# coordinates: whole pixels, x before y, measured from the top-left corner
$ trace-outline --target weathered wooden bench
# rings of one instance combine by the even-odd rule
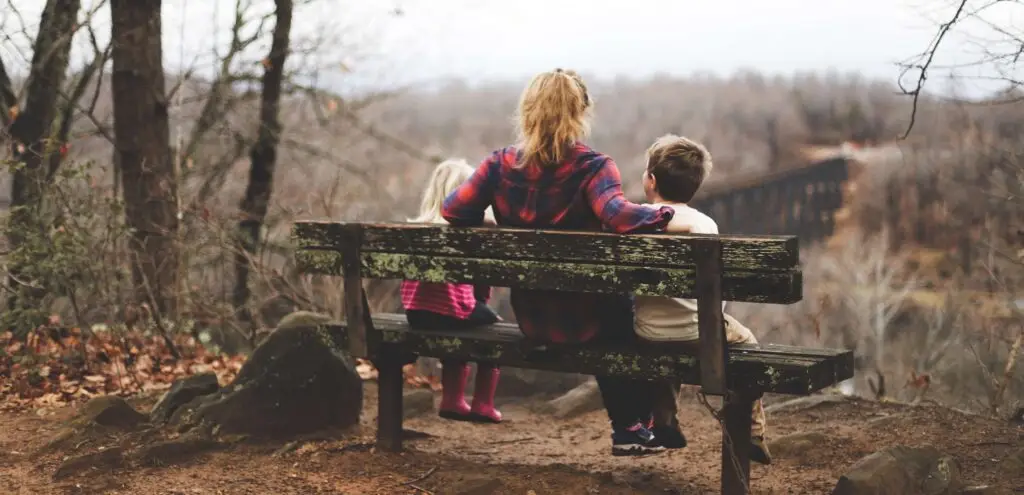
[[[802,285],[797,238],[786,236],[639,235],[487,228],[458,228],[426,225],[317,222],[297,222],[292,233],[298,247],[296,259],[301,272],[344,276],[346,323],[330,329],[343,334],[353,355],[372,359],[379,371],[378,447],[389,451],[402,449],[402,366],[415,356],[495,362],[499,365],[597,375],[619,375],[655,380],[673,378],[702,387],[704,394],[724,396],[723,420],[722,491],[730,495],[749,492],[750,411],[753,402],[767,392],[805,396],[853,376],[854,364],[852,351],[768,345],[726,346],[721,306],[723,300],[761,303],[790,304],[802,299]],[[587,292],[623,293],[698,298],[700,344],[643,344],[610,347],[597,344],[543,347],[528,344],[514,324],[498,324],[473,331],[430,332],[410,330],[403,314],[370,314],[362,283],[364,278],[476,283],[497,286]]]

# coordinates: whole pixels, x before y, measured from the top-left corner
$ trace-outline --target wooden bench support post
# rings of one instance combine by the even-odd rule
[[[750,476],[751,425],[751,415],[753,404],[757,400],[754,394],[730,392],[725,397],[724,406],[722,414],[724,420],[722,454],[721,485],[721,494],[726,495],[745,495],[749,494]]]
[[[382,348],[380,352],[380,357],[375,364],[378,370],[378,416],[377,447],[382,450],[392,452],[402,451],[403,426],[403,389],[404,379],[402,370],[403,366],[403,361],[394,349]]]
[[[722,246],[718,240],[704,240],[694,244],[697,255],[696,272],[696,285],[698,297],[698,317],[699,349],[702,393],[710,395],[725,395],[727,391],[728,360],[727,346],[722,307]]]
[[[375,336],[372,326],[372,321],[362,282],[362,276],[360,263],[362,231],[360,225],[349,225],[344,229],[343,234],[346,240],[346,246],[342,253],[344,300],[344,307],[348,324],[348,334],[349,352],[352,357],[365,358],[371,355],[371,350],[368,344],[368,336]]]

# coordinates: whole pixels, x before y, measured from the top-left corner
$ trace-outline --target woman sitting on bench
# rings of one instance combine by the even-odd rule
[[[626,232],[658,232],[664,229],[675,213],[670,207],[654,208],[631,203],[624,198],[619,170],[611,158],[592,149],[580,141],[587,134],[593,105],[584,82],[575,72],[558,69],[536,75],[522,93],[518,108],[518,144],[494,151],[478,168],[472,176],[445,200],[443,217],[454,226],[476,226],[482,223],[486,209],[492,206],[497,225],[516,227]],[[544,343],[579,343],[598,337],[605,339],[634,339],[632,298],[623,295],[514,289],[511,294],[511,302],[521,330],[527,338]],[[652,413],[650,382],[627,378],[598,376],[597,380],[613,427],[612,455],[638,455],[664,450],[648,428]]]

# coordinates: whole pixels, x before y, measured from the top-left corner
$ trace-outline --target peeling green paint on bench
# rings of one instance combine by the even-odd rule
[[[482,252],[499,259],[544,261],[593,262],[642,266],[681,267],[695,266],[692,240],[707,238],[700,235],[638,235],[622,236],[608,233],[534,230],[503,228],[458,228],[446,226],[394,223],[388,224],[305,221],[296,223],[292,234],[298,248],[337,250],[347,242],[346,229],[357,225],[362,231],[362,252],[384,252],[461,257],[476,257]],[[799,261],[799,244],[794,236],[743,236],[721,235],[715,237],[723,242],[723,261],[726,269],[758,270],[795,268]]]
[[[301,272],[306,273],[325,273],[341,275],[343,270],[342,260],[342,256],[340,252],[317,250],[305,250],[300,249],[295,252],[296,262]]]
[[[382,342],[423,357],[452,358],[470,361],[492,361],[511,366],[588,374],[629,376],[653,380],[673,378],[694,386],[700,383],[700,366],[696,348],[665,344],[633,348],[627,350],[606,348],[599,345],[561,346],[539,349],[526,342],[513,324],[501,323],[472,331],[432,332],[411,331],[401,314],[377,314],[373,319],[375,328],[380,333]],[[811,355],[787,355],[772,350],[772,346],[740,345],[729,349],[730,382],[738,387],[759,389],[768,392],[807,395],[853,376],[853,351],[818,349]],[[338,323],[331,326],[330,333],[338,338],[346,339],[346,324]]]
[[[523,287],[536,289],[615,293],[696,298],[695,270],[581,263],[507,260],[485,258],[466,258],[388,253],[361,253],[360,258],[361,276],[368,278],[402,279],[435,282],[483,283],[494,286]],[[798,271],[750,272],[727,271],[722,274],[723,299],[734,301],[769,303],[789,303],[797,301],[802,297],[802,274]],[[296,251],[296,261],[300,272],[333,275],[343,275],[341,255],[337,252],[314,249]]]

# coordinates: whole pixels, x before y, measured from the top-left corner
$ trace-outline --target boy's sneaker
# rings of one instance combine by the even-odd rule
[[[687,447],[687,440],[685,436],[679,428],[667,426],[652,426],[651,431],[655,438],[656,443],[667,449],[680,449]]]
[[[751,438],[751,445],[750,460],[765,465],[770,465],[772,462],[772,458],[766,442],[763,436],[759,437],[756,436]]]
[[[654,434],[642,424],[638,422],[632,426],[624,429],[612,431],[612,456],[636,456],[653,454],[664,450],[665,448],[658,444]]]

